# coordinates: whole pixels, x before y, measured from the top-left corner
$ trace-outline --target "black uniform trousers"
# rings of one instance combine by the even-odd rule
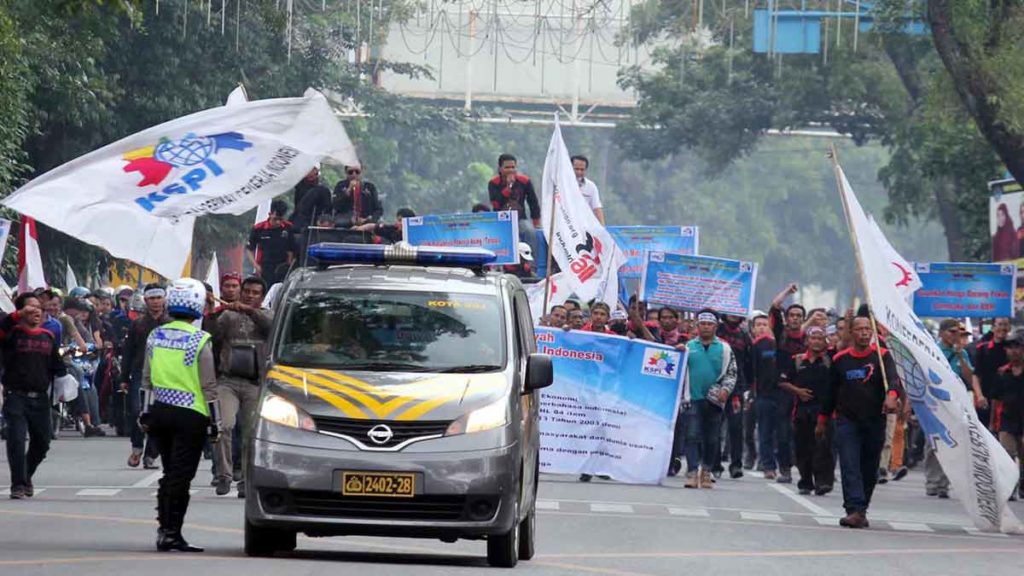
[[[207,435],[209,418],[191,409],[156,402],[150,409],[147,426],[150,438],[155,441],[163,464],[163,477],[159,480],[158,499],[158,519],[162,529],[180,532],[188,506],[190,485],[199,465]]]
[[[832,446],[833,442],[833,423],[830,418],[826,423],[826,435],[821,439],[816,438],[815,431],[819,409],[816,404],[811,406],[801,406],[797,408],[794,419],[794,435],[796,462],[800,477],[797,488],[812,490],[816,488],[830,488],[834,485],[835,463]]]

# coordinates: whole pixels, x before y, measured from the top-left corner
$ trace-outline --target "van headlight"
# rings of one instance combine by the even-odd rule
[[[451,423],[444,434],[448,436],[480,432],[505,426],[508,422],[508,400],[503,397],[497,401],[469,412]]]
[[[260,417],[273,423],[293,428],[311,431],[316,431],[316,426],[311,416],[299,407],[279,396],[267,394],[263,400],[260,410]]]

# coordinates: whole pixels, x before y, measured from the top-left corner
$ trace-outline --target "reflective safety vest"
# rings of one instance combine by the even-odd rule
[[[206,403],[202,389],[198,359],[200,350],[210,339],[210,334],[184,321],[177,320],[152,330],[147,341],[147,353],[150,363],[150,377],[153,387],[155,401],[179,407],[189,408],[209,417],[209,409]]]

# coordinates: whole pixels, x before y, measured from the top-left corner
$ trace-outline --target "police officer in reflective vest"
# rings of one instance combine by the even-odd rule
[[[164,471],[157,494],[158,528],[156,546],[159,551],[203,552],[202,548],[192,546],[183,538],[181,530],[189,501],[189,489],[198,467],[206,438],[216,439],[220,426],[216,395],[216,376],[210,335],[194,326],[192,322],[202,318],[206,301],[206,291],[202,283],[186,277],[177,281],[166,291],[167,310],[173,321],[152,331],[147,341],[142,380],[143,394],[143,411],[139,422],[157,443]]]

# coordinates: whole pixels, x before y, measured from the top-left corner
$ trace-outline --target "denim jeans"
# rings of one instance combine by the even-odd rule
[[[791,446],[792,430],[791,412],[792,400],[790,396],[780,391],[762,395],[757,398],[757,414],[759,449],[762,467],[766,472],[778,469],[782,474],[789,475],[792,465],[792,450]]]
[[[33,398],[13,392],[6,392],[4,398],[3,413],[7,426],[6,450],[11,476],[11,488],[28,485],[34,473],[47,454],[52,436],[50,425],[50,404],[48,394],[42,393]],[[29,445],[26,453],[26,434],[29,438]]]
[[[143,451],[145,456],[153,458],[159,456],[159,451],[155,443],[147,442],[145,434],[138,425],[138,419],[141,412],[141,379],[137,378],[133,375],[130,380],[128,392],[126,401],[128,402],[129,412],[127,425],[130,426],[130,439],[133,450]]]
[[[722,410],[706,400],[698,400],[693,402],[684,414],[686,431],[685,436],[685,449],[688,472],[696,472],[700,463],[704,469],[710,473],[717,459],[720,447],[720,442],[722,415]]]
[[[885,440],[886,419],[883,415],[864,421],[853,421],[841,416],[836,419],[836,444],[839,455],[844,503],[846,513],[867,511],[877,482],[880,459]]]

